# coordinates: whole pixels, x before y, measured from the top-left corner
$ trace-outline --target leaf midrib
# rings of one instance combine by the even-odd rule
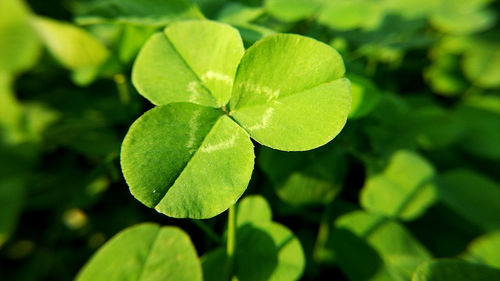
[[[157,243],[159,235],[161,231],[161,227],[158,227],[158,228],[153,241],[149,247],[147,253],[146,258],[140,268],[138,277],[137,281],[141,281],[145,271],[147,265],[150,258],[151,258],[151,254],[154,248],[154,245]]]
[[[157,208],[158,206],[163,200],[171,188],[176,185],[176,184],[183,173],[185,172],[186,168],[194,157],[196,156],[205,142],[208,136],[212,133],[214,129],[224,116],[224,114],[222,114],[213,124],[209,131],[207,133],[203,138],[196,150],[189,158],[180,170],[180,172],[176,177],[172,184],[167,188],[165,192],[157,203],[154,204],[153,208]]]
[[[210,95],[214,102],[214,105],[218,108],[220,107],[219,103],[217,99],[212,92],[204,83],[199,76],[194,70],[194,69],[185,59],[178,50],[176,46],[170,39],[165,30],[162,33],[167,41],[172,47],[172,48],[177,55],[187,68],[194,76],[199,83]]]
[[[348,80],[345,76],[341,76],[341,77],[320,83],[310,87],[305,88],[287,95],[282,97],[281,95],[277,98],[270,101],[266,101],[262,103],[254,104],[249,105],[241,107],[238,108],[239,100],[236,105],[237,109],[231,110],[231,112],[237,112],[243,109],[246,109],[254,107],[263,106],[272,102],[288,98],[294,96],[299,95],[303,93],[314,89],[315,88],[327,85],[328,84],[333,83],[337,81],[342,80],[344,79],[348,81]],[[232,92],[232,97],[233,95],[233,90]],[[233,84],[233,88],[234,90],[234,86]]]

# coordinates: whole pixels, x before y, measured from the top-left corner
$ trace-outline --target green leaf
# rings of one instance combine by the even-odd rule
[[[262,15],[264,11],[261,7],[254,7],[246,6],[240,3],[234,2],[236,3],[230,2],[222,9],[218,15],[217,20],[231,24],[237,24],[248,23],[256,19]]]
[[[202,18],[203,16],[195,5],[188,0],[143,0],[140,3],[134,0],[98,0],[85,4],[80,14],[77,18],[77,23],[82,24],[121,23],[131,23],[141,25],[163,26],[175,20]]]
[[[205,281],[220,280],[223,273],[229,274],[231,271],[239,281],[263,281],[267,280],[278,281],[287,281],[298,280],[302,274],[305,264],[304,254],[299,241],[291,231],[283,225],[271,221],[270,207],[263,197],[258,196],[247,196],[238,204],[237,219],[236,244],[232,269],[228,258],[222,247],[206,254],[202,258],[202,263]]]
[[[283,34],[266,37],[249,48],[241,60],[235,80],[230,105],[230,114],[257,142],[275,149],[291,151],[309,150],[325,144],[331,140],[338,134],[345,124],[350,108],[351,101],[350,84],[348,80],[342,77],[345,71],[342,59],[334,49],[313,39],[297,35]]]
[[[383,16],[381,6],[377,1],[355,0],[339,0],[328,2],[325,8],[319,13],[318,22],[336,30],[349,30],[358,28],[371,27],[376,26],[381,21]]]
[[[466,77],[476,85],[485,88],[500,88],[500,44],[486,44],[484,45],[479,45],[465,53],[462,66]]]
[[[416,131],[417,133],[416,137],[419,144],[423,149],[434,150],[446,148],[446,147],[459,141],[463,130],[462,124],[451,113],[446,111],[442,108],[437,106],[425,106],[413,112]]]
[[[74,25],[47,18],[37,16],[32,18],[33,24],[35,28],[38,32],[41,38],[51,53],[61,64],[70,69],[74,70],[101,65],[107,58],[109,53],[102,43],[101,43],[89,33],[83,29]]]
[[[345,173],[346,160],[345,155],[338,149],[327,146],[322,147],[308,152],[285,152],[268,149],[264,147],[260,150],[258,161],[260,167],[272,183],[278,196],[284,201],[294,206],[304,206],[322,204],[327,204],[333,200],[339,193],[342,190]]]
[[[456,108],[454,114],[464,128],[464,132],[459,143],[461,149],[473,155],[488,159],[500,159],[500,146],[498,145],[500,142],[500,121],[499,114],[488,110],[484,110],[480,108],[471,106],[463,105]]]
[[[226,104],[230,97],[235,73],[239,62],[244,52],[243,44],[237,30],[228,25],[209,21],[184,21],[169,25],[164,32],[153,35],[146,43],[140,52],[135,63],[132,74],[132,80],[139,93],[156,105],[162,105],[174,102],[188,102],[215,107],[220,107]]]
[[[76,278],[76,281],[119,281],[124,280],[139,281],[146,280],[150,281],[161,280],[187,280],[191,281],[202,280],[201,266],[195,249],[188,235],[178,228],[169,226],[163,227],[150,223],[144,223],[124,230],[116,235],[102,247],[98,251],[81,270]]]
[[[497,218],[500,213],[500,185],[491,179],[470,170],[452,170],[441,175],[438,187],[439,195],[441,201],[457,213],[476,225],[485,230],[494,230],[500,228],[500,220]]]
[[[272,219],[272,212],[270,207],[267,201],[263,197],[255,195],[247,196],[242,200],[238,204],[237,212],[236,217],[236,223],[238,227],[247,224],[255,224],[253,225],[262,224],[268,224]]]
[[[405,227],[394,221],[389,220],[377,215],[370,214],[360,211],[355,211],[342,216],[335,222],[329,243],[333,248],[337,262],[342,270],[351,281],[372,280],[409,280],[412,273],[419,264],[431,258],[430,254],[411,234]]]
[[[26,104],[22,104],[17,100],[13,91],[13,76],[6,73],[0,72],[0,143],[3,142],[11,144],[17,144],[27,142],[36,142],[41,141],[43,131],[54,121],[59,117],[58,113],[39,104],[34,103]]]
[[[35,64],[39,56],[41,49],[41,45],[38,36],[31,26],[29,16],[29,11],[23,1],[19,0],[2,0],[0,3],[0,43],[0,72],[4,72],[14,73],[21,72],[30,68]]]
[[[370,113],[374,108],[379,100],[380,94],[379,90],[376,87],[370,80],[366,79],[361,76],[353,75],[347,75],[352,84],[352,105],[351,110],[349,114],[349,119],[358,119],[363,117]]]
[[[412,281],[448,281],[452,280],[455,281],[488,280],[500,280],[500,270],[478,264],[463,261],[456,259],[445,259],[441,260],[429,261],[419,266],[412,277]]]
[[[322,6],[324,0],[265,0],[264,3],[264,7],[268,13],[277,18],[284,21],[289,22],[297,21],[311,16]]]
[[[245,131],[225,115],[220,110],[187,103],[177,103],[158,107],[147,112],[134,122],[124,140],[121,153],[121,162],[123,173],[133,195],[144,204],[168,216],[180,218],[186,217],[199,219],[213,217],[233,205],[246,189],[253,169],[254,161],[253,145]]]
[[[492,0],[481,0],[477,1],[473,0],[441,0],[441,4],[438,10],[437,8],[430,17],[430,23],[443,33],[460,34],[468,34],[483,31],[493,26],[496,20],[496,14],[483,6]]]
[[[14,177],[3,177],[0,180],[0,248],[10,236],[16,227],[19,216],[22,209],[23,201],[24,197],[25,183],[23,179],[23,175],[18,175]]]
[[[466,256],[473,261],[479,262],[492,267],[500,268],[500,251],[497,250],[500,249],[500,231],[488,233],[474,240],[468,247]]]
[[[435,201],[436,197],[435,187],[433,183],[434,173],[434,169],[430,163],[417,154],[410,151],[400,150],[392,155],[389,163],[382,173],[376,174],[368,178],[363,188],[360,200],[363,207],[368,211],[385,215],[391,217],[398,217],[402,219],[409,220],[414,219],[419,216]]]

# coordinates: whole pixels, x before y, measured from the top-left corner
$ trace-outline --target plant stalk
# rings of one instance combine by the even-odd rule
[[[117,88],[120,100],[123,104],[128,104],[130,101],[130,94],[128,89],[127,82],[125,75],[121,74],[117,74],[113,76],[113,80],[115,81]]]
[[[228,222],[227,239],[227,243],[226,252],[228,259],[228,275],[229,275],[227,280],[231,280],[233,275],[234,253],[235,249],[236,235],[236,222],[235,207],[234,205],[229,208],[228,213]]]

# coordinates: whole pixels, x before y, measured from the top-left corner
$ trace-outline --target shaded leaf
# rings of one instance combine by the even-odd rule
[[[394,221],[389,220],[377,215],[369,214],[359,211],[355,211],[342,216],[336,220],[331,236],[330,244],[333,248],[337,262],[343,271],[352,281],[365,280],[408,280],[416,267],[422,262],[431,258],[430,254],[410,233],[406,228]],[[368,266],[359,267],[360,262]]]
[[[276,280],[284,281],[298,280],[302,274],[305,264],[304,254],[299,241],[291,231],[283,225],[271,221],[270,207],[263,197],[257,196],[247,196],[238,204],[237,219],[236,243],[233,267],[231,268],[229,260],[223,248],[217,249],[206,254],[202,258],[202,263],[205,281],[220,280],[222,275],[232,273],[239,281],[253,281]]]
[[[77,18],[77,22],[81,24],[116,23],[132,23],[140,25],[149,25],[160,26],[165,25],[173,21],[183,19],[190,19],[203,18],[197,7],[187,0],[144,0],[140,2],[132,0],[98,0],[86,4]]]
[[[296,206],[303,206],[330,203],[341,191],[345,173],[346,160],[344,154],[337,149],[327,146],[307,152],[283,152],[265,148],[261,148],[258,158],[260,168],[269,178],[273,185],[277,194],[281,199],[289,204]]]
[[[470,170],[455,170],[444,173],[440,177],[438,188],[440,200],[456,212],[474,224],[485,230],[494,230],[500,228],[500,222],[499,218],[500,210],[500,188],[499,184],[484,176]]]
[[[383,172],[369,177],[366,182],[363,188],[360,199],[362,205],[366,210],[392,217],[398,217],[407,220],[414,219],[423,213],[427,207],[434,203],[436,196],[435,187],[433,183],[434,173],[434,168],[423,158],[417,154],[409,151],[401,150],[393,154],[388,165]]]

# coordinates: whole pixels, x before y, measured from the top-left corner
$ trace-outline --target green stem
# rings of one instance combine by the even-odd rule
[[[229,209],[228,214],[228,220],[227,241],[227,245],[226,252],[228,259],[228,272],[229,276],[228,280],[232,280],[233,270],[234,256],[236,237],[236,227],[235,206],[231,206]]]
[[[113,76],[113,80],[115,81],[117,88],[120,100],[123,104],[128,104],[130,101],[130,96],[125,75],[121,74],[117,74]]]

